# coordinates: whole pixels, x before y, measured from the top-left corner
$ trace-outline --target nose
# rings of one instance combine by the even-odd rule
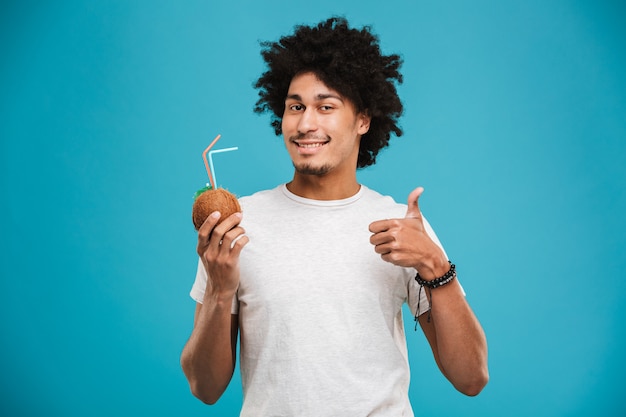
[[[317,130],[317,116],[314,108],[308,107],[301,114],[298,124],[297,128],[299,133],[304,134],[313,131]]]

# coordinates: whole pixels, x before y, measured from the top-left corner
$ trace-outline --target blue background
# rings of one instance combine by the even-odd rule
[[[195,233],[189,218],[193,193],[207,181],[200,153],[217,133],[224,135],[217,147],[239,146],[239,151],[214,156],[219,183],[241,196],[291,179],[291,166],[281,140],[273,135],[268,118],[252,114],[256,93],[251,85],[262,71],[258,41],[276,39],[300,23],[315,23],[333,14],[345,15],[355,25],[372,24],[385,52],[403,54],[405,81],[399,90],[407,108],[401,122],[406,134],[383,151],[376,166],[359,172],[360,181],[403,202],[415,185],[427,188],[420,203],[458,269],[469,300],[488,334],[491,382],[476,399],[457,394],[437,371],[421,332],[412,332],[412,318],[406,318],[413,378],[410,394],[418,416],[614,416],[626,414],[625,366],[626,268],[626,7],[623,1],[342,1],[295,2],[269,1],[119,1],[8,1],[0,5],[0,117],[1,243],[0,332],[2,336],[0,412],[8,416],[182,416],[236,416],[242,398],[238,374],[218,405],[207,407],[191,396],[179,365],[179,354],[191,330],[194,305],[188,294],[196,268]]]

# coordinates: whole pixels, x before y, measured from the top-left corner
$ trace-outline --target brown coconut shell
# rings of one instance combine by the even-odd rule
[[[241,211],[237,198],[231,193],[222,188],[206,190],[196,198],[192,208],[192,218],[196,231],[200,228],[208,216],[215,211],[219,211],[221,214],[218,224],[232,214]]]

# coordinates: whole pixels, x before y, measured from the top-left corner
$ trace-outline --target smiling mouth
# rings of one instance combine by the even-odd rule
[[[323,146],[329,142],[317,142],[313,143],[305,142],[300,142],[294,141],[294,142],[298,147],[303,148],[309,149],[310,148],[317,148]]]
[[[302,134],[303,135],[298,135],[290,139],[292,143],[293,143],[298,147],[304,149],[312,149],[321,147],[325,145],[331,141],[330,137],[326,136],[309,136]]]

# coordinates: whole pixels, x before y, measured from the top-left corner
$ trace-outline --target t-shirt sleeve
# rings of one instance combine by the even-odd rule
[[[203,303],[204,296],[206,289],[207,281],[208,277],[204,267],[200,259],[198,259],[198,263],[195,281],[190,292],[190,295],[192,299],[201,304]],[[238,314],[239,306],[237,297],[235,296],[233,300],[231,311],[232,314]]]

